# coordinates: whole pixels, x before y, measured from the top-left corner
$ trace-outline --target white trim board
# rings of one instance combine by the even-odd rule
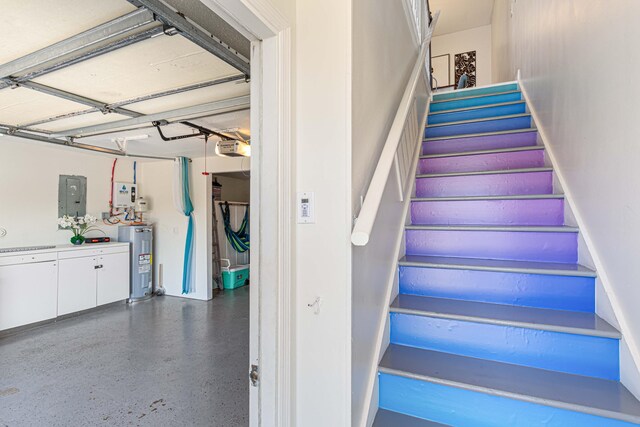
[[[536,126],[541,141],[554,170],[555,175],[563,190],[566,202],[569,206],[580,232],[580,234],[592,259],[599,278],[610,303],[624,339],[636,369],[640,368],[640,351],[638,344],[629,327],[629,322],[620,304],[603,264],[602,260],[585,224],[584,220],[574,201],[573,195],[561,170],[558,165],[557,159],[549,142],[549,139],[545,130],[540,124],[539,116],[532,103],[524,83],[521,78],[520,69],[517,72],[517,82],[521,91],[523,98],[526,102],[532,118]],[[621,374],[622,372],[622,362],[621,364]],[[623,344],[621,341],[621,348]]]
[[[378,402],[375,394],[377,378],[378,366],[386,348],[383,348],[388,331],[387,322],[388,324],[389,311],[398,274],[398,263],[396,262],[387,279],[387,289],[385,297],[386,303],[380,313],[380,321],[376,335],[376,353],[369,371],[367,385],[365,391],[367,398],[360,417],[361,422],[359,427],[369,427],[372,425],[376,411],[372,407],[374,402]],[[407,185],[404,195],[403,210],[401,216],[404,220],[399,229],[398,236],[394,244],[393,251],[397,256],[399,261],[402,246],[404,239],[404,228],[408,219],[409,209],[412,200],[411,196],[415,187],[415,179],[412,185]],[[419,155],[423,144],[422,139],[423,133],[421,130],[418,134],[418,140],[413,155],[414,156],[411,167],[409,177],[414,177],[416,172],[420,156]],[[426,105],[421,123],[426,123],[426,119],[429,111],[430,97],[425,100]],[[430,91],[428,85],[426,90]]]

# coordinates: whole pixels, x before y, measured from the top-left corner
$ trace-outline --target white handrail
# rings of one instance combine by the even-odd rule
[[[386,183],[388,179],[404,129],[408,114],[413,104],[416,90],[421,75],[425,70],[426,55],[428,51],[432,33],[440,13],[437,11],[422,42],[420,52],[413,69],[382,151],[365,197],[361,210],[351,234],[351,242],[357,246],[363,246],[367,244],[376,219]]]

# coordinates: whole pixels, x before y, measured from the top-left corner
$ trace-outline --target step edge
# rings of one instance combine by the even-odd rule
[[[530,146],[514,147],[484,150],[480,150],[464,152],[458,152],[435,154],[424,155],[420,155],[420,160],[427,159],[443,158],[452,157],[461,157],[478,155],[491,154],[496,154],[516,152],[529,151],[543,151],[547,149],[543,146],[539,145],[534,145]]]
[[[399,369],[386,367],[379,365],[378,371],[383,373],[421,381],[425,381],[446,386],[482,393],[500,397],[528,402],[586,414],[633,423],[640,423],[640,417],[587,406],[527,395],[470,384],[416,373]]]
[[[594,270],[584,271],[577,271],[557,270],[541,268],[539,269],[534,268],[516,267],[502,267],[480,266],[464,264],[449,264],[430,262],[407,261],[402,259],[398,261],[398,265],[401,266],[423,268],[453,269],[458,270],[491,271],[513,273],[532,274],[577,277],[597,278],[597,274]]]
[[[490,225],[465,225],[461,224],[457,225],[440,225],[418,224],[405,225],[405,230],[432,230],[455,231],[485,231],[508,232],[533,232],[556,233],[579,233],[579,227],[563,226],[526,226]]]
[[[374,422],[373,427],[375,427],[375,420],[377,417],[379,412],[382,411],[389,413],[397,414],[404,417],[411,418],[415,419],[421,422],[423,422],[430,427],[452,427],[452,426],[429,420],[417,417],[410,415],[397,411],[388,409],[381,407],[379,407],[376,413],[376,417],[374,417]],[[396,427],[402,427],[400,424]]]
[[[430,104],[439,104],[448,102],[465,100],[486,97],[490,96],[510,94],[517,93],[523,93],[519,87],[517,90],[513,90],[496,92],[479,95],[474,95],[457,98],[438,100],[432,100]]]
[[[519,104],[526,104],[526,100],[520,100],[516,101],[511,101],[498,103],[488,104],[478,106],[466,107],[455,109],[440,111],[429,112],[428,116],[438,115],[461,112],[466,111],[471,111],[480,109],[497,107],[514,105]]]
[[[415,197],[411,198],[411,202],[428,202],[451,201],[481,201],[486,200],[490,201],[494,200],[528,200],[551,199],[565,199],[565,194],[539,194],[537,195],[524,195],[490,196],[461,196],[439,197]]]
[[[504,169],[484,171],[460,172],[441,173],[431,174],[416,174],[416,179],[423,179],[445,177],[465,176],[484,175],[494,175],[516,173],[525,173],[548,172],[552,172],[554,171],[553,167],[539,167],[535,168],[526,168]]]
[[[396,303],[396,299],[389,308],[389,312],[423,317],[436,318],[451,320],[457,320],[466,322],[487,324],[514,327],[524,329],[553,332],[559,333],[620,340],[621,336],[620,332],[608,331],[544,324],[540,324],[528,322],[512,321],[492,318],[458,314],[439,313],[439,312],[405,308],[392,306]]]
[[[519,118],[526,117],[531,117],[531,113],[520,113],[510,115],[498,116],[482,118],[466,120],[426,125],[425,128],[429,129],[450,126],[454,126],[466,124],[485,122],[489,121],[506,120]]]
[[[510,80],[512,81],[507,81],[489,84],[487,85],[469,87],[460,89],[456,89],[453,91],[446,91],[438,94],[436,87],[436,92],[433,93],[433,96],[436,96],[440,94],[446,94],[451,92],[462,93],[467,93],[471,92],[475,90],[486,88],[496,88],[508,86],[513,85],[520,87],[518,80]]]
[[[515,129],[503,131],[486,132],[471,134],[456,135],[425,138],[424,137],[422,143],[428,142],[441,141],[453,139],[458,139],[480,137],[502,135],[514,134],[519,133],[523,133],[538,132],[537,128],[531,127],[529,128]]]

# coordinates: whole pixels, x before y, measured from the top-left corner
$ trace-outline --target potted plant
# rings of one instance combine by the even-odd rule
[[[58,224],[61,229],[67,229],[73,232],[73,235],[70,240],[73,245],[81,245],[85,240],[84,235],[88,232],[94,230],[100,231],[104,234],[105,233],[95,225],[98,219],[88,214],[84,216],[77,217],[66,215],[57,219]]]

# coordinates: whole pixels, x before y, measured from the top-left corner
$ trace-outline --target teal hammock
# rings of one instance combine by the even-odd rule
[[[239,229],[236,231],[233,230],[230,223],[230,211],[229,204],[225,202],[224,205],[220,204],[224,224],[225,234],[231,246],[239,253],[243,253],[250,249],[249,231],[248,222],[249,216],[248,218],[249,209],[247,205],[244,217]]]

